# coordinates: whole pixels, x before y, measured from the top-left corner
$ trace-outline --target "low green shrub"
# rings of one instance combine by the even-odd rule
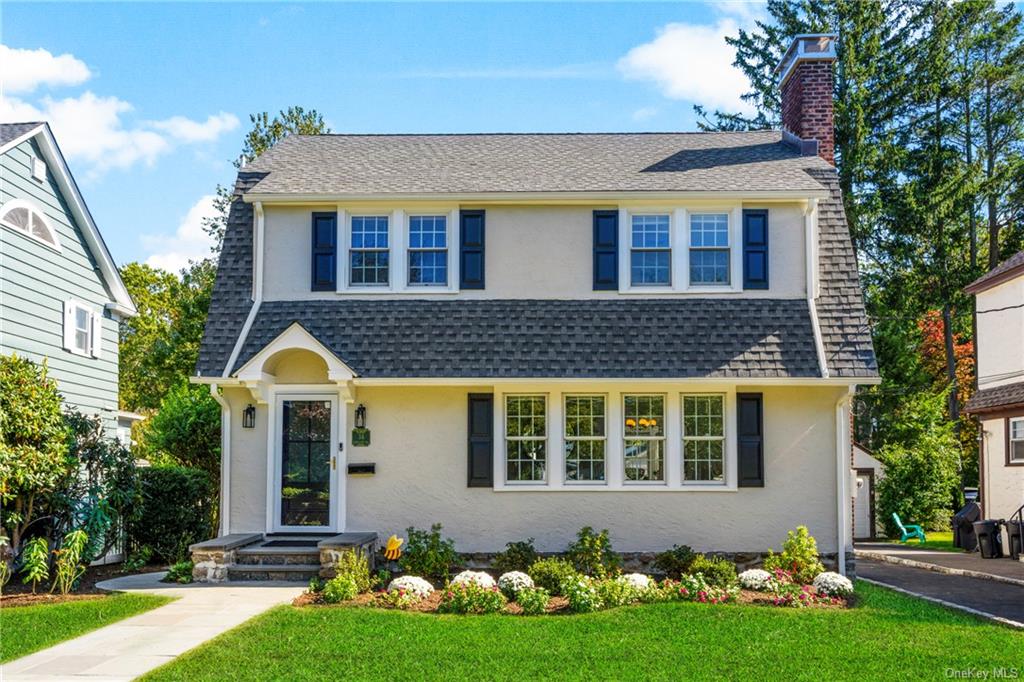
[[[587,613],[599,610],[604,606],[594,580],[588,576],[579,576],[574,580],[570,580],[563,586],[564,594],[568,601],[569,609],[575,613]]]
[[[600,578],[618,573],[621,565],[621,557],[613,551],[608,529],[604,529],[598,533],[589,526],[585,526],[577,533],[577,540],[570,544],[566,554],[567,558],[574,566],[579,573]]]
[[[629,582],[618,578],[613,578],[598,581],[594,583],[598,598],[603,608],[612,608],[635,603],[640,600],[642,590]]]
[[[325,603],[332,604],[354,599],[360,592],[359,586],[355,577],[347,573],[338,575],[332,578],[325,583],[321,592],[321,598]]]
[[[534,546],[534,539],[529,537],[526,541],[510,542],[506,544],[506,549],[495,556],[493,566],[498,573],[505,573],[515,571],[525,572],[538,560],[539,556]]]
[[[377,603],[381,606],[388,608],[405,609],[419,602],[422,598],[414,592],[410,590],[400,589],[393,589],[380,593],[377,598]]]
[[[500,612],[507,603],[506,598],[497,587],[483,587],[473,582],[449,584],[443,591],[438,607],[438,612],[443,613],[468,614],[483,614]]]
[[[545,588],[551,595],[558,596],[564,595],[563,584],[576,579],[580,576],[571,563],[565,560],[553,557],[539,560],[529,567],[528,574],[533,580],[536,587]]]
[[[121,573],[131,573],[139,571],[149,563],[154,553],[150,547],[143,545],[133,552],[129,554],[127,558],[122,562],[121,569]]]
[[[370,574],[368,558],[365,553],[354,550],[349,550],[341,553],[339,558],[335,565],[335,577],[350,577],[356,586],[359,593],[369,592],[374,584]]]
[[[86,569],[82,562],[83,554],[87,547],[88,537],[84,531],[80,530],[68,532],[63,538],[60,549],[55,550],[55,576],[53,588],[59,591],[63,595],[67,595],[73,588]]]
[[[323,590],[325,583],[326,582],[319,577],[315,576],[310,579],[307,588],[307,593],[312,594],[320,594]]]
[[[163,580],[166,582],[174,582],[182,584],[192,583],[193,577],[193,570],[194,566],[192,560],[186,560],[174,564],[169,567],[167,574]]]
[[[449,579],[451,566],[457,562],[458,558],[453,540],[441,537],[442,524],[433,524],[430,531],[420,530],[410,526],[407,530],[408,536],[405,549],[399,560],[399,565],[403,572],[440,581]]]
[[[541,615],[545,613],[550,597],[550,593],[546,589],[538,587],[521,589],[516,595],[516,602],[521,607],[523,615]]]
[[[721,588],[727,588],[737,583],[737,574],[735,566],[732,561],[720,558],[707,557],[701,553],[695,558],[690,567],[690,575],[702,574],[709,585]]]
[[[682,575],[690,572],[690,568],[697,555],[688,545],[674,545],[672,549],[661,552],[655,556],[654,567],[661,573],[670,578],[677,579]]]
[[[139,470],[141,490],[141,503],[138,516],[129,523],[128,533],[133,547],[149,546],[156,556],[168,563],[179,562],[187,558],[189,545],[209,539],[212,533],[212,511],[215,505],[216,487],[208,474],[200,469],[172,465],[147,467]]]
[[[788,537],[784,544],[782,553],[777,555],[770,550],[763,563],[763,569],[773,573],[778,569],[786,571],[792,574],[793,580],[801,584],[809,584],[813,582],[814,578],[825,570],[820,560],[815,539],[810,535],[806,526],[798,526],[796,530],[788,532]]]
[[[36,537],[25,543],[22,553],[22,566],[21,571],[23,575],[22,582],[26,584],[32,583],[32,592],[35,593],[38,583],[49,580],[49,548],[46,538]]]

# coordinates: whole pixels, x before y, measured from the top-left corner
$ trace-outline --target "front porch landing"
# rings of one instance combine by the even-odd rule
[[[313,577],[333,577],[336,565],[342,553],[350,551],[365,553],[373,569],[377,545],[377,533],[343,533],[329,536],[317,535],[252,534],[231,534],[191,545],[190,550],[194,564],[193,577],[195,582],[212,583],[228,581],[261,581],[270,580],[304,582]]]

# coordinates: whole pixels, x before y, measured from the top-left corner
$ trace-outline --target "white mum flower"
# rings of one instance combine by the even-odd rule
[[[497,581],[498,586],[504,593],[517,594],[524,589],[533,588],[534,583],[530,576],[525,573],[517,571],[513,571],[502,574]]]
[[[471,571],[467,570],[458,574],[451,580],[451,584],[455,585],[460,584],[468,584],[472,583],[487,589],[494,588],[496,584],[493,578],[488,573]]]
[[[430,595],[434,590],[433,586],[423,578],[414,576],[402,576],[392,580],[388,587],[389,592],[396,590],[403,590],[411,593],[420,598],[424,598]]]
[[[745,589],[759,591],[766,591],[770,590],[775,579],[773,575],[767,571],[755,568],[744,571],[738,575],[738,579],[741,586]]]
[[[618,577],[621,582],[627,583],[636,589],[641,590],[649,589],[653,585],[653,581],[648,575],[637,573],[632,573]]]
[[[815,577],[812,585],[819,594],[831,596],[847,596],[853,593],[854,588],[852,582],[847,578],[835,572],[824,572]]]

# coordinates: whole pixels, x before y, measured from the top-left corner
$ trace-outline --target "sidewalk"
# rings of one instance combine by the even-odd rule
[[[979,553],[951,552],[925,548],[910,544],[903,544],[873,542],[855,544],[855,551],[858,562],[863,559],[868,559],[906,565],[919,564],[916,568],[989,579],[1017,584],[1024,586],[1024,563],[1007,558],[997,559],[982,559]]]
[[[178,598],[174,602],[102,628],[6,664],[0,669],[0,676],[5,682],[19,680],[131,680],[167,662],[200,644],[279,604],[288,603],[305,589],[303,584],[272,582],[180,585],[159,583],[163,573],[152,573],[113,579],[99,584],[99,588],[116,591],[153,593]]]

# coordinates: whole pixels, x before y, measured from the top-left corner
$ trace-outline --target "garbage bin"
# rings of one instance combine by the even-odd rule
[[[977,538],[974,531],[973,523],[981,519],[981,508],[977,502],[969,502],[952,517],[953,543],[955,547],[961,548],[968,552],[977,551]]]
[[[977,537],[978,547],[982,557],[986,559],[999,558],[1003,557],[1002,546],[1002,535],[1000,527],[1001,524],[999,520],[991,519],[973,522],[973,530]]]
[[[1020,558],[1022,550],[1022,527],[1022,523],[1015,519],[1005,521],[1005,525],[1007,530],[1008,548],[1009,553],[1012,559],[1017,560]]]

